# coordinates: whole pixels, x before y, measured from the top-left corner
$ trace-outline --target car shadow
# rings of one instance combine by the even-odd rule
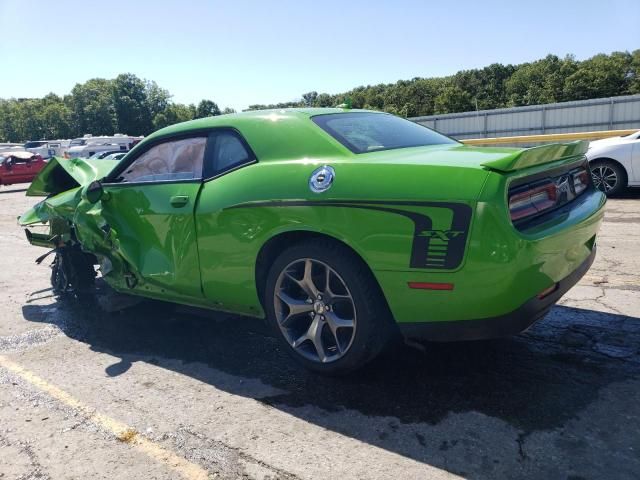
[[[476,412],[477,431],[490,429],[498,418],[525,436],[537,431],[560,430],[598,398],[600,390],[612,383],[640,377],[640,321],[626,316],[558,306],[527,333],[503,340],[426,345],[422,348],[397,347],[355,374],[339,378],[326,378],[309,373],[292,362],[262,321],[253,319],[148,301],[115,313],[83,307],[74,302],[59,301],[57,315],[45,315],[45,307],[29,304],[23,306],[24,319],[35,322],[56,322],[67,336],[87,344],[94,350],[121,358],[105,370],[109,376],[125,375],[134,362],[143,361],[187,375],[234,394],[248,397],[323,427],[418,461],[472,478],[492,478],[490,474],[477,468],[452,447],[458,440],[440,442],[436,448],[413,425],[437,426],[451,415]],[[252,391],[251,383],[221,381],[219,372],[245,378],[257,379],[280,392],[266,397],[264,388],[257,386]],[[492,451],[512,456],[514,441],[491,436]],[[349,422],[337,421],[334,414],[353,411]],[[603,458],[611,452],[601,451]]]
[[[640,197],[640,188],[636,187],[628,187],[618,195],[614,198],[623,199],[639,199]]]

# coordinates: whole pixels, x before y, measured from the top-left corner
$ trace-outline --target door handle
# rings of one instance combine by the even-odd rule
[[[188,203],[189,199],[189,197],[184,195],[175,195],[177,196],[172,196],[170,199],[170,205],[176,208],[184,207]]]

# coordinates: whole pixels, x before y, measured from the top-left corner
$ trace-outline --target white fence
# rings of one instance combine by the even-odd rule
[[[580,132],[598,130],[640,129],[640,95],[625,96],[550,104],[488,110],[427,116],[410,118],[411,120],[458,139],[475,138],[502,137],[525,135]]]

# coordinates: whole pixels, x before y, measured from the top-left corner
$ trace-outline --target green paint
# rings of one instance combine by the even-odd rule
[[[29,195],[51,195],[20,217],[21,225],[61,219],[75,229],[75,238],[85,250],[95,254],[105,270],[105,279],[117,290],[165,300],[257,316],[264,315],[256,286],[256,262],[263,246],[278,235],[303,232],[325,235],[345,243],[367,263],[382,289],[397,322],[464,320],[506,314],[573,271],[590,253],[591,241],[603,220],[604,194],[589,191],[580,206],[526,232],[517,231],[510,222],[507,204],[507,189],[510,181],[573,162],[583,154],[581,143],[522,149],[483,148],[452,144],[353,154],[310,120],[311,115],[359,111],[338,109],[293,109],[251,112],[200,119],[165,128],[147,137],[121,161],[125,162],[155,140],[222,127],[234,128],[246,139],[259,161],[208,181],[128,185],[103,182],[105,195],[94,205],[83,199],[80,187],[106,176],[115,166],[114,162],[53,159],[29,188]],[[307,183],[312,172],[321,165],[331,165],[337,174],[332,188],[321,194],[311,193]],[[410,290],[408,281],[454,283],[453,291]],[[461,243],[459,263],[447,266],[447,254],[456,243]],[[450,204],[471,215],[464,228],[455,225],[456,215]],[[170,203],[174,197],[187,197],[182,207]],[[429,224],[417,224],[425,218]]]

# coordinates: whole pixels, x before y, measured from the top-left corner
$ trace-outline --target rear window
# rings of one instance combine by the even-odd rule
[[[422,146],[445,144],[456,144],[456,141],[416,123],[389,114],[367,113],[339,113],[314,116],[312,120],[320,127],[354,153],[363,153],[383,150]]]

